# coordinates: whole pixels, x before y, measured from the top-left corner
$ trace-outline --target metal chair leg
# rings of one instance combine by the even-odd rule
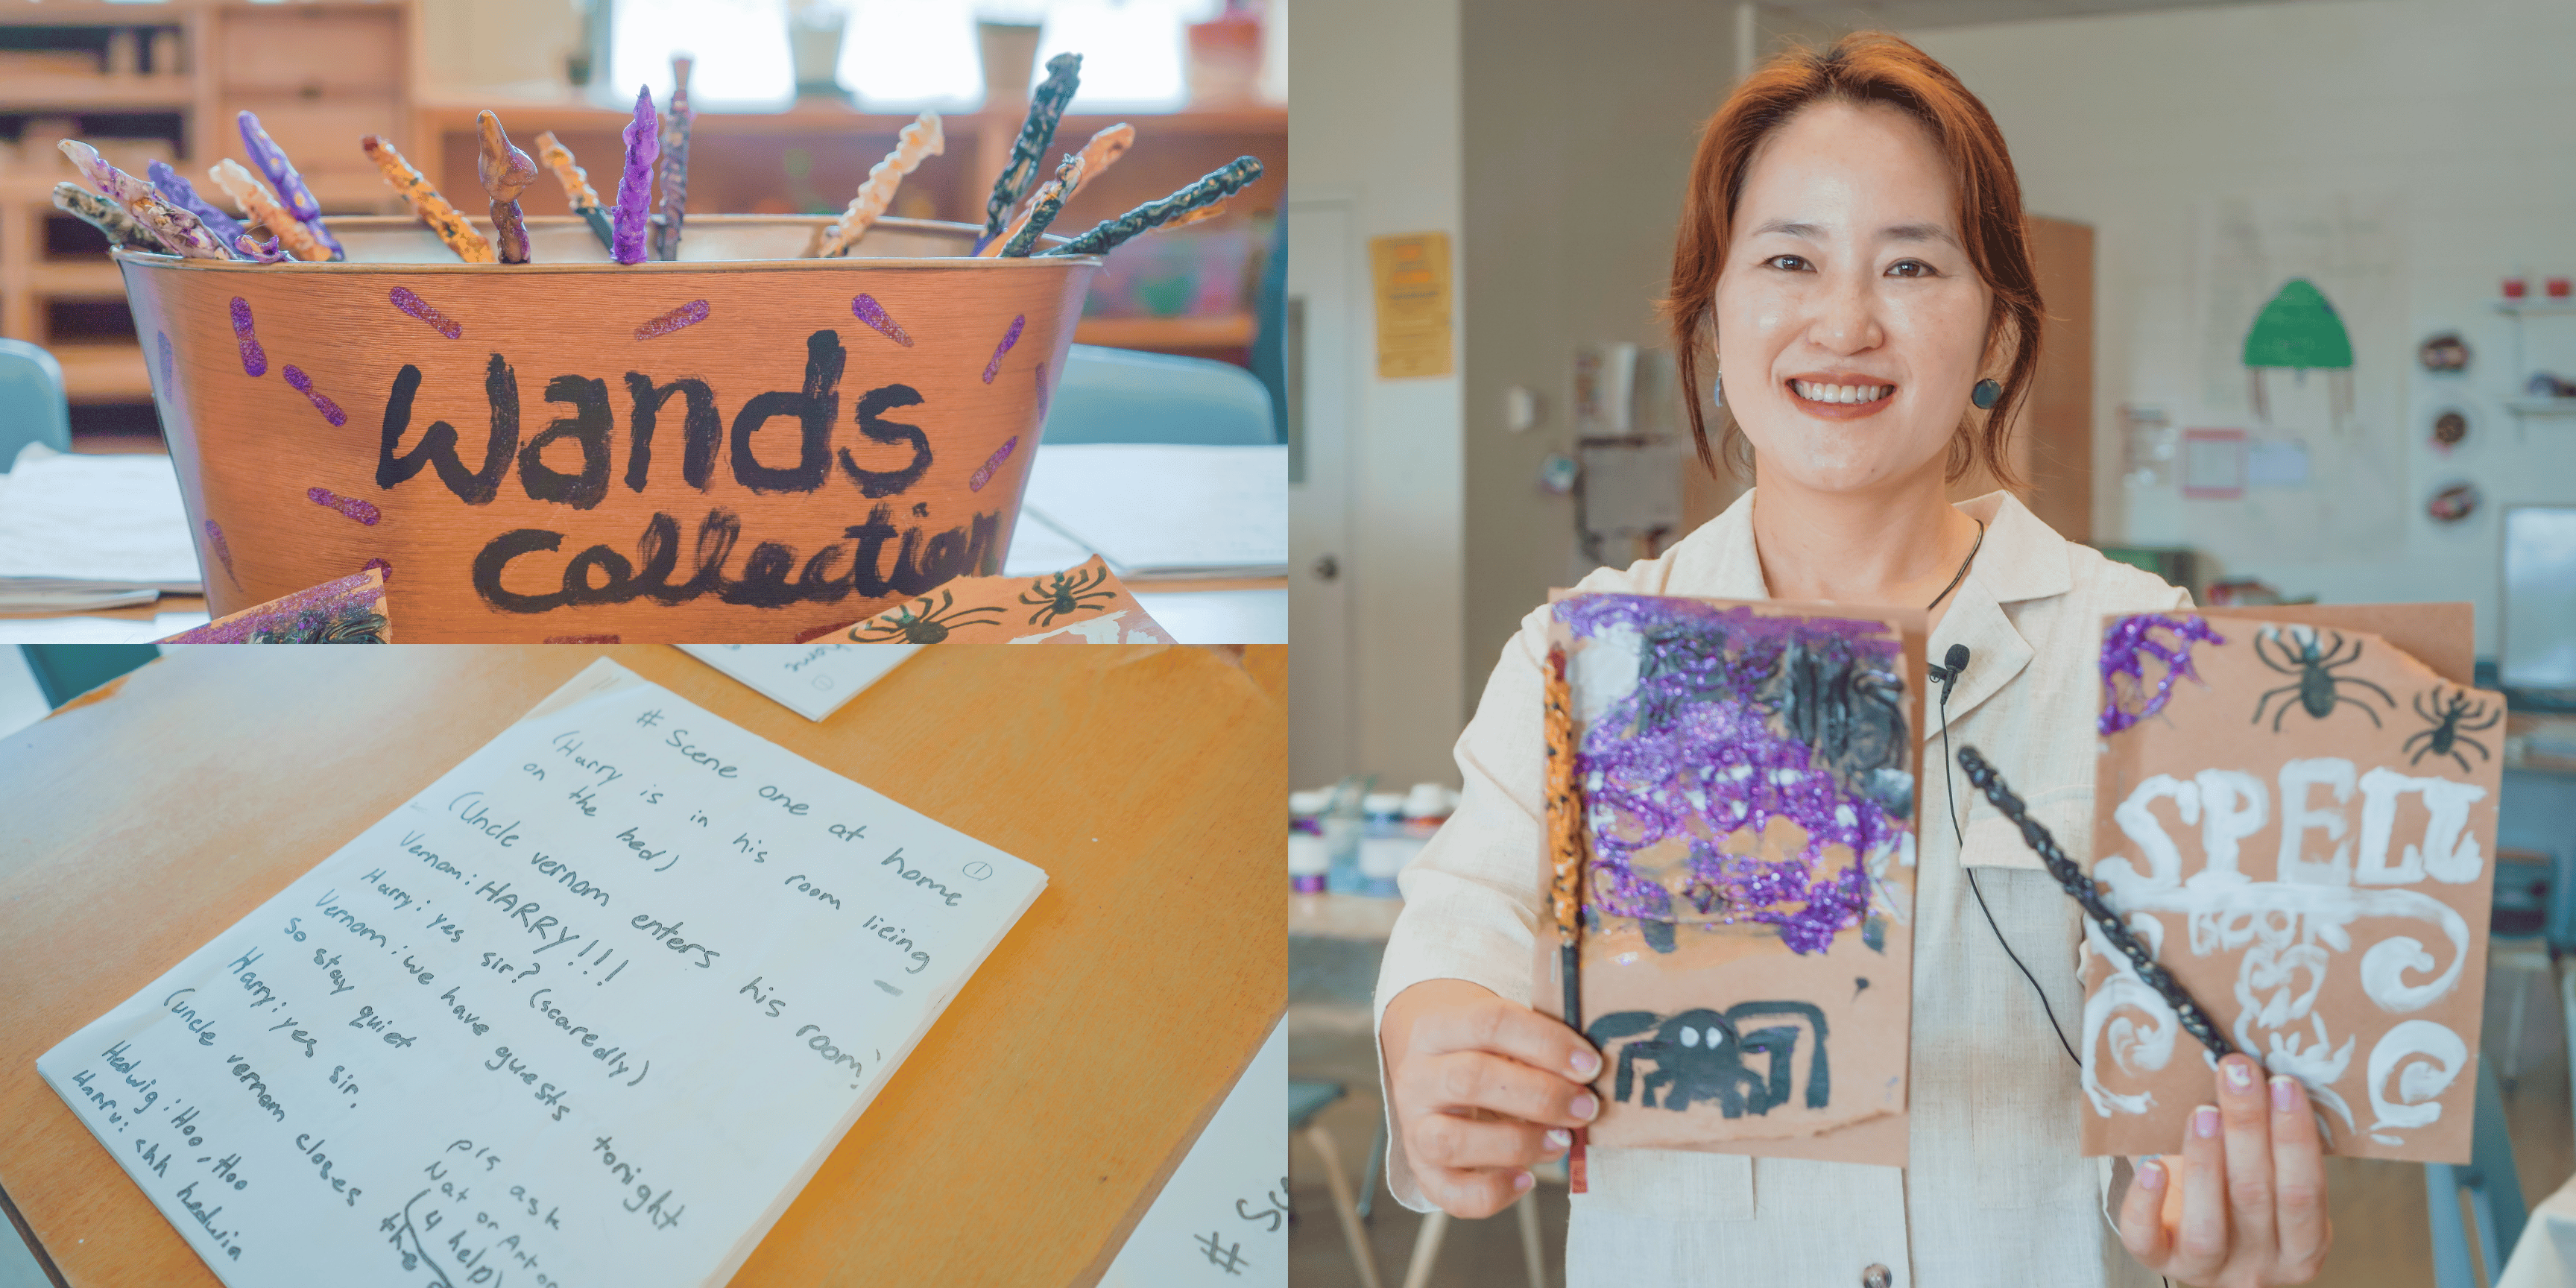
[[[1445,1211],[1436,1210],[1426,1215],[1419,1229],[1415,1245],[1402,1288],[1427,1288],[1432,1270],[1451,1218]]]
[[[1550,1288],[1546,1272],[1537,1205],[1537,1191],[1534,1185],[1515,1204],[1521,1242],[1529,1276],[1530,1288]]]
[[[1324,1162],[1327,1182],[1338,1219],[1342,1227],[1363,1288],[1382,1288],[1366,1234],[1354,1205],[1353,1196],[1336,1149],[1328,1132],[1320,1124],[1307,1126],[1304,1136]]]

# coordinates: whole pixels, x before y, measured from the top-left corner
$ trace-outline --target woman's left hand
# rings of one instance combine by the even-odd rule
[[[2267,1088],[2261,1068],[2241,1053],[2220,1061],[2219,1105],[2198,1107],[2189,1117],[2180,1154],[2140,1160],[2118,1219],[2122,1242],[2142,1266],[2179,1282],[2211,1288],[2238,1288],[2305,1283],[2317,1273],[2332,1238],[2320,1142],[2304,1089],[2291,1077],[2273,1077]]]

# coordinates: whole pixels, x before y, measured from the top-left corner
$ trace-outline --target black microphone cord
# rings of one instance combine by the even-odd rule
[[[2053,1031],[2071,1061],[2080,1069],[2081,1061],[2059,1023],[2044,989],[2004,936],[1982,892],[1975,870],[1965,863],[1963,830],[1956,809],[1949,730],[1946,708],[1953,687],[1969,661],[1969,651],[1964,644],[1952,644],[1945,656],[1943,666],[1926,668],[1941,682],[1940,713],[1944,751],[1945,800],[1960,850],[1960,861],[1976,900],[1999,945],[2033,988]]]

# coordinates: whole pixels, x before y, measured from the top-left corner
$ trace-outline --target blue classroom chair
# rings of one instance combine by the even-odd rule
[[[43,348],[24,341],[0,338],[0,473],[9,469],[19,450],[30,442],[40,442],[57,451],[70,451],[68,404],[62,372],[57,360]]]
[[[1211,360],[1077,344],[1071,347],[1063,376],[1051,397],[1041,440],[1043,444],[1130,443],[1213,445],[1262,445],[1278,442],[1270,392],[1257,377],[1239,366]]]

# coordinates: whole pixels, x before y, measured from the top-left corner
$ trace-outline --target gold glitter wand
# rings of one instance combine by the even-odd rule
[[[1586,843],[1571,694],[1565,650],[1551,646],[1545,680],[1546,820],[1552,866],[1552,904],[1560,946],[1564,1022],[1578,1034],[1583,1032],[1580,980],[1581,894]],[[1587,1191],[1583,1159],[1587,1133],[1578,1127],[1567,1156],[1571,1189],[1578,1193]]]

